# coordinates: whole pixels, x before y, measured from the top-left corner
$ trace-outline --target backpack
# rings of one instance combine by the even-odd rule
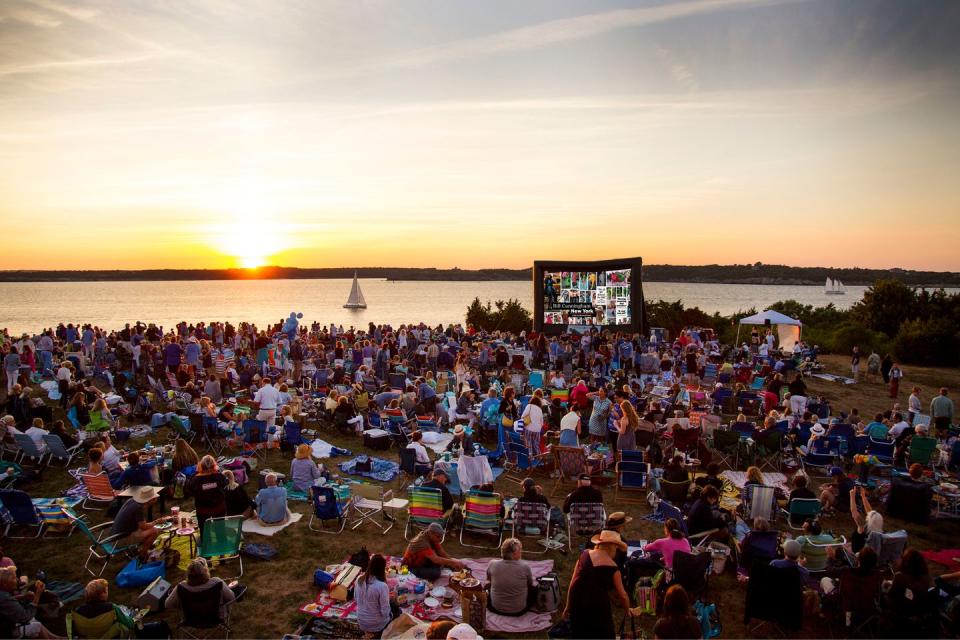
[[[719,636],[722,632],[722,625],[720,621],[720,615],[716,605],[711,603],[707,604],[697,600],[693,606],[694,613],[700,622],[701,626],[701,631],[703,640],[708,640]]]
[[[657,593],[659,588],[665,577],[665,571],[661,569],[651,577],[641,577],[637,579],[633,592],[633,600],[638,608],[645,614],[656,615],[657,609]]]
[[[544,613],[548,613],[556,611],[560,605],[560,595],[559,580],[556,572],[550,572],[537,579],[536,611]]]
[[[360,550],[349,557],[349,564],[359,567],[364,571],[366,571],[368,567],[370,559],[370,554],[366,547],[362,546]]]

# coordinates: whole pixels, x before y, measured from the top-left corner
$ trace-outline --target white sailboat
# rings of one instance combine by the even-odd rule
[[[351,291],[348,300],[343,306],[344,308],[351,309],[366,309],[367,307],[363,294],[360,288],[356,271],[355,270]]]
[[[840,279],[832,279],[828,277],[826,280],[825,289],[825,295],[845,295],[845,287]]]

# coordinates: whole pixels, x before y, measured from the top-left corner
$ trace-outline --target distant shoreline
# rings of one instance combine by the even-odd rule
[[[183,269],[54,271],[34,270],[0,271],[0,283],[65,282],[180,281],[306,279],[350,279],[355,271],[360,278],[385,279],[391,281],[527,281],[531,280],[531,269],[481,269],[477,270],[373,267],[355,268],[311,268],[263,267],[255,270],[239,269]],[[832,268],[818,267],[793,267],[781,265],[711,265],[693,266],[671,265],[644,265],[643,280],[647,282],[678,282],[708,284],[742,284],[796,286],[822,286],[826,278],[839,278],[847,285],[868,286],[881,279],[896,279],[913,286],[955,288],[960,287],[960,273],[885,269]]]

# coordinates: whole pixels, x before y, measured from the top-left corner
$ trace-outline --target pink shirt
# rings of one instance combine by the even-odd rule
[[[675,551],[681,551],[689,553],[691,550],[690,542],[685,538],[676,539],[668,537],[653,541],[644,546],[644,552],[651,552],[655,551],[661,553],[664,559],[664,562],[667,568],[672,568],[673,555]]]

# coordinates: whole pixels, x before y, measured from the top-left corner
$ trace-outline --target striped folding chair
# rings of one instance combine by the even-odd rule
[[[23,463],[26,458],[35,458],[37,466],[41,464],[46,456],[47,452],[40,449],[34,441],[29,435],[22,433],[15,433],[13,434],[18,450],[17,454],[13,460]]]
[[[439,488],[411,486],[409,490],[409,498],[408,515],[403,537],[407,540],[412,539],[411,531],[418,531],[426,529],[430,524],[436,523],[443,527],[445,533],[448,523],[442,505],[442,494]]]
[[[501,494],[480,491],[471,489],[467,494],[465,499],[463,519],[460,532],[460,543],[465,546],[480,548],[497,548],[501,544],[503,533],[503,520],[501,516],[502,504],[502,498]],[[468,544],[464,542],[464,532],[491,536],[497,540],[493,546],[488,547],[481,545]]]
[[[574,537],[590,537],[603,528],[607,518],[603,503],[572,503],[567,517],[568,539],[568,547],[571,553],[574,549]]]
[[[541,551],[533,551],[524,547],[523,553],[544,554],[549,549],[550,533],[549,507],[544,503],[518,502],[514,506],[512,514],[513,524],[512,537],[534,539],[545,548]]]
[[[91,503],[95,503],[109,505],[116,499],[117,495],[106,472],[102,472],[95,475],[87,474],[81,474],[81,479],[87,490],[88,494],[81,506],[87,510],[101,510],[106,507],[98,508],[94,506],[87,506]]]

